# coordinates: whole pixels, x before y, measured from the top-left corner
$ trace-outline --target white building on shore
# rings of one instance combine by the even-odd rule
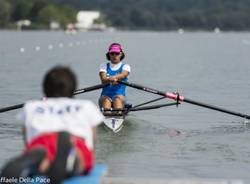
[[[102,23],[95,23],[95,20],[99,19],[101,15],[102,14],[98,11],[79,11],[76,18],[77,18],[77,24],[76,22],[75,27],[79,30],[83,31],[94,30],[104,30],[106,29],[106,25]]]

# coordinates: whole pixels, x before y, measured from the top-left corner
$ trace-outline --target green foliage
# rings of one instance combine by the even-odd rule
[[[76,21],[76,17],[77,11],[71,7],[69,6],[65,6],[65,5],[61,7],[60,10],[60,14],[61,16],[60,21],[61,25],[65,26],[70,23],[75,23]]]
[[[54,21],[59,22],[60,20],[60,12],[57,8],[56,6],[52,5],[48,5],[46,6],[40,10],[38,14],[38,18],[42,24],[49,25],[50,22]]]
[[[90,0],[92,1],[86,0],[54,0],[55,2],[63,4],[69,4],[75,7],[76,9],[99,10],[105,15],[105,20],[109,20],[113,26],[121,28],[140,29],[166,30],[179,28],[192,29],[213,29],[216,27],[226,30],[250,30],[250,0]]]
[[[52,4],[48,4],[42,8],[38,11],[37,18],[37,20],[40,24],[47,25],[51,24],[49,23],[54,21],[59,23],[64,27],[66,27],[66,25],[73,22],[73,23],[75,22],[76,12],[73,8],[70,7],[65,5],[63,6],[58,6]]]
[[[78,10],[100,10],[103,16],[96,22],[104,22],[110,25],[123,29],[139,29],[162,30],[168,30],[180,28],[189,29],[212,29],[218,27],[224,30],[250,30],[250,0],[90,0],[8,0],[0,0],[0,26],[5,27],[12,22],[22,19],[30,19],[34,25],[38,25],[38,27],[47,27],[50,21],[57,21],[63,26],[70,22],[75,22],[76,14]]]
[[[68,5],[64,5],[58,4],[50,0],[0,0],[0,25],[1,27],[5,27],[9,26],[19,20],[28,19],[32,21],[32,28],[36,28],[41,29],[48,28],[51,21],[55,21],[58,22],[64,27],[69,23],[75,22],[76,13],[77,13],[76,9],[73,8]]]
[[[39,23],[40,19],[39,18],[39,12],[48,5],[48,1],[44,0],[36,0],[33,4],[33,5],[29,13],[29,17],[32,22]]]
[[[11,16],[11,8],[10,4],[6,1],[4,0],[0,0],[0,27],[5,27],[7,26]]]
[[[23,19],[28,19],[29,17],[29,13],[33,5],[32,1],[26,0],[18,0],[13,4],[12,9],[12,20],[15,21]]]

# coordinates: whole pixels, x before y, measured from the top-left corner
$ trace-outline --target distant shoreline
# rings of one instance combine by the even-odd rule
[[[121,30],[117,29],[117,30],[111,32],[117,33],[115,32],[132,32],[136,33],[136,32],[140,33],[147,32],[166,33],[164,32],[173,33],[177,33],[181,34],[188,33],[225,33],[250,33],[250,30],[220,30],[219,32],[215,32],[215,30],[201,30],[203,29],[197,30],[187,30],[183,29],[183,32],[179,30],[141,30],[133,30],[135,29],[130,30],[126,29],[127,30]],[[65,33],[65,30],[55,30],[37,29],[21,30],[9,29],[0,29],[0,32],[22,32],[26,33],[31,32],[43,32],[60,33]],[[91,30],[89,31],[78,31],[77,34],[92,33],[107,33],[111,31],[101,31]]]

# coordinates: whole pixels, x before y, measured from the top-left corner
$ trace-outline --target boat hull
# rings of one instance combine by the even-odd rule
[[[108,117],[106,116],[104,121],[103,122],[103,123],[107,128],[111,130],[115,133],[119,132],[123,127],[124,119],[125,121],[125,116],[108,116]]]

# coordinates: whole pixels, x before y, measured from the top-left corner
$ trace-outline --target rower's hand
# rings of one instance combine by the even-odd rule
[[[118,80],[116,76],[113,76],[109,78],[110,83],[113,85],[115,85],[119,83],[117,82]]]

